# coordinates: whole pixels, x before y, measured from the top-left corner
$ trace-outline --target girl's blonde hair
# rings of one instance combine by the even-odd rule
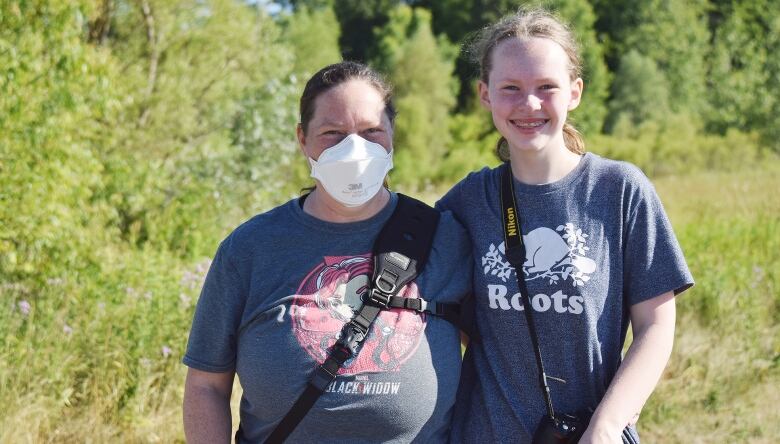
[[[569,28],[553,14],[543,9],[527,9],[521,8],[515,13],[504,17],[497,22],[484,28],[477,36],[470,46],[469,52],[474,62],[479,64],[480,70],[480,79],[487,84],[492,65],[492,52],[500,42],[512,38],[524,39],[533,38],[543,38],[551,40],[556,43],[565,51],[569,61],[569,76],[572,81],[582,76],[582,65],[575,38]],[[582,136],[573,125],[567,122],[563,128],[564,143],[569,150],[577,154],[583,154],[585,150],[585,144]],[[504,161],[509,161],[508,141],[502,136],[497,144],[496,149],[499,158]]]

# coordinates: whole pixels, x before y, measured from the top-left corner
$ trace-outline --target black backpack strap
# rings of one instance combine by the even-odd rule
[[[459,328],[461,311],[461,304],[455,303],[445,303],[428,301],[422,298],[410,298],[394,296],[389,299],[388,308],[395,308],[406,309],[428,314],[439,317],[450,322]]]
[[[379,269],[380,261],[384,261],[385,276],[378,276],[379,280],[375,281],[373,296],[376,302],[390,308],[408,309],[441,317],[458,326],[460,314],[460,304],[436,303],[420,298],[408,298],[395,296],[385,297],[380,294],[383,286],[389,288],[388,284],[393,280],[403,280],[409,269],[421,270],[427,259],[433,243],[433,239],[440,216],[439,212],[419,200],[399,194],[399,206],[386,226],[387,230],[382,231],[375,244],[375,268]]]
[[[361,345],[369,333],[372,324],[382,310],[389,308],[392,302],[402,298],[397,297],[398,292],[421,272],[427,261],[440,216],[439,212],[424,203],[399,193],[396,209],[378,235],[373,247],[374,271],[367,296],[361,308],[344,327],[338,340],[331,349],[325,361],[316,367],[304,391],[265,442],[269,444],[281,444],[293,431],[326,389],[335,379],[338,372],[345,362],[357,354]],[[432,308],[443,311],[450,310],[440,304]]]
[[[427,261],[440,216],[439,212],[427,205],[413,198],[398,193],[399,199],[395,210],[379,234],[374,245],[374,276],[369,294],[369,301],[386,309],[391,296],[415,278]]]

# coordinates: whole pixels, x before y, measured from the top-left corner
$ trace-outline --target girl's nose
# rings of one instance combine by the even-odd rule
[[[541,100],[536,96],[532,94],[527,94],[521,101],[522,106],[532,110],[539,110],[541,107]]]

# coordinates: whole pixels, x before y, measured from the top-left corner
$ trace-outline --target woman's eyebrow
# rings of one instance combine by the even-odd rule
[[[321,127],[336,127],[344,125],[344,122],[340,121],[334,120],[325,119],[320,123],[316,126]]]

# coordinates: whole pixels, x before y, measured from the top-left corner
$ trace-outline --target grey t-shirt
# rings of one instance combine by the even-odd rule
[[[397,204],[398,197],[393,193],[389,204],[373,218],[355,223],[328,223],[304,213],[297,198],[241,225],[222,242],[210,269],[197,306],[184,363],[192,368],[212,372],[237,372],[244,391],[240,406],[240,429],[237,442],[263,442],[304,389],[316,364],[322,362],[343,326],[360,304],[373,267],[371,256],[373,241]],[[357,357],[349,361],[286,442],[304,443],[315,442],[446,442],[461,366],[458,329],[443,319],[406,310],[395,309],[381,312]],[[429,301],[458,302],[470,289],[471,273],[463,268],[471,259],[467,234],[448,211],[441,218],[427,265],[421,275],[400,292],[403,297],[421,297]]]
[[[515,181],[515,193],[527,255],[523,267],[530,295],[546,373],[567,383],[549,381],[555,411],[572,414],[596,408],[621,363],[621,352],[628,326],[630,306],[670,291],[682,292],[694,283],[662,206],[649,180],[634,166],[586,153],[574,170],[557,182],[541,185],[529,185]],[[501,168],[485,169],[467,176],[436,204],[439,208],[452,211],[468,230],[473,244],[474,268],[475,322],[481,341],[471,343],[466,353],[453,424],[452,442],[506,442],[527,443],[546,410],[538,380],[538,372],[514,269],[505,258],[499,193]]]

